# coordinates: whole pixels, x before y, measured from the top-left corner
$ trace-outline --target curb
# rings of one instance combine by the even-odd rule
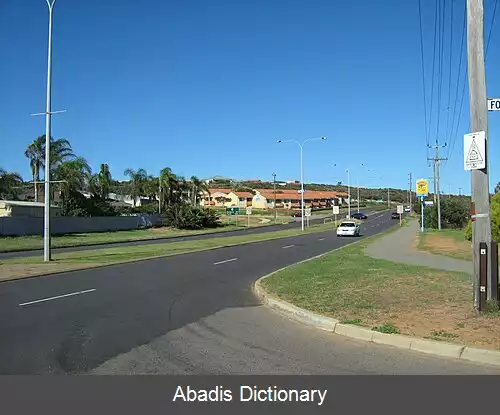
[[[342,324],[339,320],[321,315],[308,311],[276,297],[267,292],[262,286],[262,280],[291,267],[292,265],[275,271],[258,279],[252,286],[252,291],[261,302],[287,318],[318,329],[358,340],[409,350],[442,357],[489,365],[500,366],[500,352],[496,351],[469,347],[468,346],[395,334],[387,334],[354,325]],[[295,265],[307,262],[324,256],[329,253],[325,253],[294,264]],[[337,249],[339,250],[357,243],[354,242]]]

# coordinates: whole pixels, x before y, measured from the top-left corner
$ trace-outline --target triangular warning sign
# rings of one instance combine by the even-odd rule
[[[478,163],[483,161],[483,159],[479,151],[479,149],[474,139],[473,139],[470,147],[466,161],[466,163]]]

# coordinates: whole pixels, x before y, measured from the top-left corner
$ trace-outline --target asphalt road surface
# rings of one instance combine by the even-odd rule
[[[73,247],[59,248],[53,248],[51,252],[57,253],[95,249],[99,249],[124,246],[133,246],[147,244],[156,244],[185,241],[190,240],[199,240],[217,237],[224,237],[254,234],[259,234],[284,230],[301,228],[301,218],[294,218],[293,222],[285,224],[270,225],[257,227],[253,228],[236,230],[227,232],[221,232],[197,235],[190,235],[182,237],[168,238],[160,238],[148,240],[144,240],[125,242],[121,242]],[[31,250],[15,252],[0,252],[0,260],[9,258],[28,257],[42,255],[44,249]],[[324,222],[325,216],[318,217],[312,216],[310,220],[311,225]],[[379,213],[368,209],[365,214],[368,216]]]
[[[4,283],[0,284],[0,374],[302,374],[500,374],[500,369],[431,357],[426,355],[357,341],[306,327],[286,319],[259,304],[251,292],[250,286],[257,278],[283,266],[326,252],[355,240],[351,238],[338,238],[330,231],[160,259]],[[373,216],[362,227],[363,235],[371,235],[396,223],[387,213]]]

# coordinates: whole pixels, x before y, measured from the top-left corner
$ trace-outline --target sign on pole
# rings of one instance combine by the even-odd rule
[[[339,207],[340,206],[334,205],[333,208],[333,213],[334,215],[338,215],[340,210]]]
[[[311,208],[306,208],[305,211],[305,215],[306,217],[310,217],[311,215]]]
[[[416,181],[416,193],[417,197],[424,197],[428,196],[428,180],[424,179],[421,179]]]
[[[252,207],[247,207],[246,209],[246,213],[247,215],[251,215],[252,213]]]
[[[239,207],[235,207],[233,206],[231,207],[227,207],[226,210],[226,215],[228,216],[232,216],[239,215]]]
[[[397,213],[399,214],[403,214],[404,210],[404,206],[402,205],[398,205],[397,208]]]
[[[498,98],[490,98],[492,99],[488,99],[488,111],[499,111],[500,109],[500,99]]]
[[[474,133],[466,134],[464,136],[464,169],[467,171],[486,168],[485,152],[486,144],[486,136],[484,131]]]

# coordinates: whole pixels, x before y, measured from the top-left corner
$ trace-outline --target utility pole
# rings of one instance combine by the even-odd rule
[[[441,230],[441,219],[440,198],[440,194],[439,171],[439,165],[440,161],[448,160],[445,158],[439,158],[439,144],[437,140],[434,146],[435,150],[435,158],[428,158],[428,160],[434,162],[434,198],[435,204],[437,200],[438,229]],[[440,147],[446,147],[446,144]]]
[[[277,222],[277,216],[276,199],[276,174],[274,173],[272,174],[273,178],[273,184],[274,198],[274,202],[273,206],[274,210],[274,220],[276,224]]]
[[[459,187],[459,196],[463,195],[462,194],[462,187]]]
[[[412,174],[410,171],[409,176],[409,204],[411,211],[413,211],[412,204]]]
[[[485,242],[487,249],[487,267],[486,282],[487,300],[497,299],[497,283],[492,281],[491,232],[488,168],[488,118],[484,53],[484,17],[483,0],[467,0],[467,39],[470,116],[471,132],[477,132],[484,131],[486,139],[484,158],[486,162],[485,168],[473,170],[471,174],[472,228],[473,261],[474,277],[474,306],[476,310],[480,310],[481,283],[480,266],[481,259],[480,250],[480,244]]]

